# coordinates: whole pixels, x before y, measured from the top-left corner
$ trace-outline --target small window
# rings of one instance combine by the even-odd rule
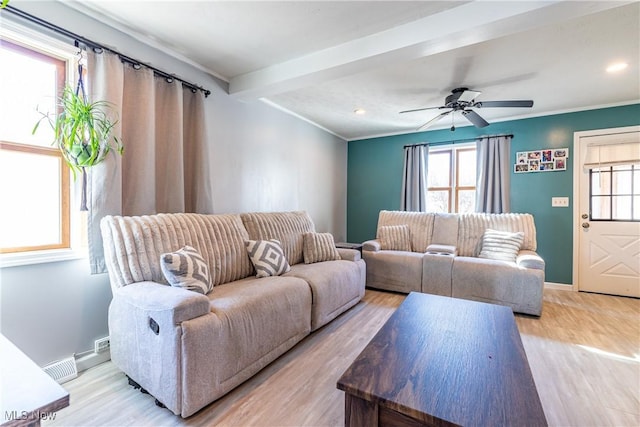
[[[605,167],[590,169],[590,215],[592,221],[640,221],[640,167],[636,165],[621,165]]]
[[[54,133],[44,122],[36,134],[32,136],[32,129],[41,115],[38,111],[56,113],[57,100],[66,82],[66,61],[25,46],[2,39],[0,45],[0,61],[3,71],[0,81],[0,115],[4,124],[0,128],[0,193],[3,207],[0,211],[0,253],[9,253],[66,248],[70,248],[70,188],[69,171],[59,151],[51,145]]]
[[[427,206],[430,212],[444,212],[467,213],[475,211],[476,178],[476,147],[462,146],[457,148],[452,147],[444,148],[434,148],[429,151]]]

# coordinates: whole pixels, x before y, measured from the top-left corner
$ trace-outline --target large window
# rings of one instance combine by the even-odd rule
[[[0,198],[2,205],[0,212],[0,253],[23,252],[70,247],[70,194],[69,171],[59,151],[51,145],[54,134],[47,124],[43,122],[36,134],[32,136],[32,129],[43,112],[56,113],[57,100],[67,80],[67,62],[53,55],[44,53],[23,43],[19,44],[2,39],[0,43],[0,61],[2,65],[0,73],[0,115],[2,122],[0,129]]]
[[[476,149],[472,146],[461,147],[433,148],[429,152],[427,205],[430,212],[448,212],[463,213],[474,212],[475,208],[476,176]]]
[[[640,165],[623,165],[590,169],[590,204],[591,220],[598,221],[640,221]]]

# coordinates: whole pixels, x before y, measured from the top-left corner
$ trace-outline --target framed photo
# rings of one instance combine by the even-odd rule
[[[517,154],[517,158],[516,163],[519,164],[527,164],[527,152],[518,152]]]
[[[544,172],[555,171],[562,171],[567,169],[567,160],[569,156],[569,148],[545,148],[545,149],[517,152],[514,167],[514,173]]]
[[[568,148],[563,148],[565,149],[558,149],[554,150],[554,154],[552,155],[556,158],[560,158],[562,157],[566,158],[569,157],[568,154]]]

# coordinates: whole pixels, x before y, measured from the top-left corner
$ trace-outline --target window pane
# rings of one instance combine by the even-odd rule
[[[463,187],[476,186],[476,150],[460,150],[458,153],[458,162],[457,166],[458,170],[458,186]]]
[[[427,191],[427,212],[441,212],[445,213],[449,211],[449,191]]]
[[[640,220],[640,196],[634,196],[633,199],[633,219],[636,220]]]
[[[630,220],[632,216],[631,214],[632,196],[613,196],[613,206],[612,219],[617,220]]]
[[[591,179],[592,188],[591,190],[593,195],[609,195],[611,190],[610,184],[611,172],[596,172],[595,169],[592,175],[592,181]]]
[[[593,196],[592,199],[592,219],[596,219],[611,220],[611,212],[610,208],[611,198],[608,196]]]
[[[39,246],[61,244],[61,231],[60,181],[54,177],[60,177],[61,161],[59,157],[5,150],[0,150],[0,182],[12,184],[0,186],[0,198],[5,206],[9,206],[13,209],[0,208],[0,247],[7,248]]]
[[[25,54],[19,53],[4,46],[0,46],[0,62],[3,70],[0,82],[0,116],[5,124],[11,124],[11,126],[0,126],[0,140],[12,142],[43,146],[50,146],[53,139],[53,131],[46,121],[42,122],[36,134],[32,136],[32,130],[35,124],[43,116],[37,111],[55,113],[56,104],[57,70],[55,65]]]
[[[628,195],[631,194],[632,172],[630,171],[613,171],[613,194],[624,194]]]
[[[451,151],[444,151],[440,152],[429,152],[428,169],[428,187],[447,187],[451,186],[450,178],[451,174],[450,167]]]
[[[475,200],[476,190],[460,190],[458,193],[458,202],[457,213],[470,213],[475,212]]]

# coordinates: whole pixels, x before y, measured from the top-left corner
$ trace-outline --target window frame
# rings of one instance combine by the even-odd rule
[[[14,151],[28,152],[33,154],[57,157],[61,165],[60,172],[61,221],[60,226],[61,238],[59,243],[39,246],[26,246],[18,248],[8,248],[0,249],[0,268],[52,262],[73,260],[87,257],[86,246],[82,244],[80,225],[87,220],[78,212],[74,212],[71,208],[71,201],[76,198],[76,187],[70,178],[70,171],[60,152],[57,148],[18,143],[14,141],[1,141],[2,148]],[[53,38],[33,29],[24,26],[7,18],[0,28],[0,35],[3,45],[9,45],[19,51],[25,51],[40,59],[45,58],[64,65],[63,71],[58,73],[58,86],[73,82],[75,77],[75,64],[77,60],[77,48],[71,45],[65,40]]]
[[[601,168],[589,168],[589,220],[596,222],[640,222],[640,219],[634,219],[634,198],[640,196],[640,189],[635,188],[635,175],[640,173],[640,165],[632,164],[627,165],[605,166]],[[614,197],[630,197],[630,219],[623,219],[613,218],[614,212]],[[614,174],[617,172],[630,172],[630,193],[615,193],[613,189],[614,183]],[[609,197],[609,218],[593,218],[594,204],[594,199],[602,198]],[[601,178],[603,174],[608,174],[609,178],[609,185],[606,193],[598,194],[593,194],[593,174],[598,173]],[[627,169],[613,169],[617,166],[629,167]],[[597,172],[593,171],[597,169]]]
[[[461,152],[477,151],[475,144],[471,143],[468,144],[452,144],[437,146],[430,146],[429,151],[429,155],[446,152],[449,153],[449,187],[435,187],[427,186],[427,192],[436,191],[446,191],[448,194],[448,209],[447,213],[459,213],[459,191],[472,190],[476,191],[477,186],[459,186],[459,157]]]

